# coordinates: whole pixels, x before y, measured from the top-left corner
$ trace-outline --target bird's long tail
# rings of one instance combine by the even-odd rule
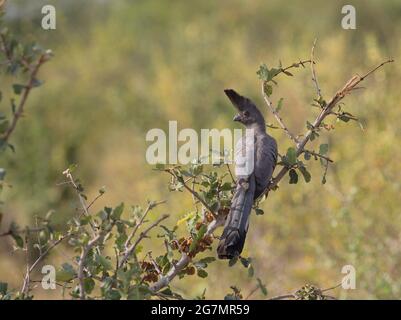
[[[243,249],[248,228],[250,215],[254,199],[255,187],[255,179],[252,174],[247,181],[239,180],[235,193],[232,200],[230,211],[225,224],[224,230],[217,249],[218,255],[220,259],[230,259],[241,254]]]

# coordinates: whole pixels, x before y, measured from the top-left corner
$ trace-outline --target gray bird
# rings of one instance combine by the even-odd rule
[[[249,218],[254,201],[260,196],[267,187],[271,179],[277,160],[277,144],[274,138],[266,133],[266,126],[264,118],[260,111],[251,100],[240,95],[232,89],[228,89],[224,92],[239,112],[233,119],[243,124],[248,129],[252,129],[253,134],[246,134],[237,142],[235,155],[236,189],[232,200],[229,214],[225,223],[224,230],[217,249],[218,255],[220,259],[230,259],[240,255],[243,249],[249,224]],[[244,170],[244,166],[253,169],[251,170]]]

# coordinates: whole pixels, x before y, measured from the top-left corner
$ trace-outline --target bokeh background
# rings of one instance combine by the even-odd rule
[[[398,60],[401,52],[401,4],[399,0],[373,1],[259,1],[223,0],[175,1],[148,0],[144,1],[12,0],[7,4],[6,23],[21,39],[38,42],[54,51],[55,58],[41,69],[40,78],[45,80],[45,85],[32,93],[25,116],[12,138],[17,153],[2,155],[0,165],[6,167],[9,186],[2,193],[3,229],[12,219],[23,225],[32,224],[34,215],[44,215],[52,209],[60,226],[74,214],[77,203],[71,192],[56,184],[63,180],[61,172],[71,163],[78,163],[78,174],[92,198],[100,187],[106,186],[107,192],[94,208],[121,203],[146,205],[146,200],[168,200],[166,205],[157,208],[151,218],[167,211],[172,215],[168,222],[171,226],[191,208],[192,200],[186,193],[170,193],[167,188],[168,177],[155,171],[145,162],[146,132],[152,128],[167,129],[169,120],[177,120],[180,128],[236,128],[231,121],[234,111],[222,92],[225,87],[232,87],[252,98],[264,111],[269,123],[274,121],[263,104],[256,72],[260,63],[276,67],[280,59],[284,65],[309,57],[314,37],[318,38],[316,52],[318,77],[324,96],[328,99],[355,73],[361,74],[390,56],[397,61],[377,72],[362,85],[367,87],[346,98],[344,108],[360,118],[365,130],[356,123],[334,123],[336,130],[322,135],[319,143],[330,143],[329,155],[336,162],[329,168],[326,185],[321,184],[322,170],[318,161],[308,163],[313,176],[312,182],[289,185],[287,177],[262,206],[266,215],[253,216],[244,254],[253,258],[257,276],[266,284],[270,296],[290,292],[307,283],[330,287],[341,282],[343,265],[352,264],[357,271],[356,290],[337,289],[331,293],[338,298],[401,298],[401,217],[400,213],[401,173],[401,111],[400,99],[401,65]],[[309,68],[294,70],[295,78],[283,77],[273,96],[274,102],[284,96],[283,118],[294,132],[303,133],[306,120],[313,119],[316,110],[309,106],[315,94]],[[226,260],[210,264],[209,277],[176,281],[171,285],[187,297],[199,296],[205,287],[207,298],[222,298],[233,284],[241,288],[245,296],[255,285],[240,265],[228,269]],[[15,287],[20,285],[24,269],[24,255],[12,251],[13,241],[2,237],[0,244],[0,278]],[[41,7],[46,4],[54,4],[57,11],[57,29],[52,31],[41,30]],[[357,16],[357,30],[341,29],[341,9],[344,4],[354,4]],[[272,129],[271,134],[278,140],[280,152],[284,152],[291,145],[282,131]],[[68,247],[60,247],[49,260],[58,265],[69,255]],[[34,291],[36,298],[60,298],[59,292],[38,290]],[[160,244],[156,238],[148,243],[155,251]],[[0,78],[2,90],[10,84],[9,79]],[[6,110],[7,92],[1,110]],[[253,298],[263,298],[257,292]]]

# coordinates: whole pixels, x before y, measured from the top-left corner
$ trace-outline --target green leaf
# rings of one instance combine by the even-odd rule
[[[260,65],[259,69],[256,73],[262,81],[267,81],[271,80],[269,73],[269,70],[266,64],[261,64],[263,65]]]
[[[197,269],[197,275],[202,278],[206,278],[208,275],[208,273],[203,269]]]
[[[346,122],[350,122],[348,121],[352,119],[346,114],[342,114],[337,117],[342,121],[348,123]]]
[[[91,278],[85,278],[84,281],[84,289],[86,293],[90,294],[93,290],[95,286],[95,281]]]
[[[229,267],[230,267],[234,266],[237,262],[238,260],[238,256],[236,256],[232,258],[229,260]]]
[[[250,265],[248,269],[248,277],[252,278],[254,275],[254,269],[252,265]]]
[[[22,237],[17,234],[13,233],[11,233],[12,238],[15,240],[16,244],[19,248],[23,248],[24,244],[24,242],[22,238]]]
[[[259,278],[257,278],[258,286],[262,293],[262,294],[266,296],[268,292],[267,291],[266,287]]]
[[[112,219],[117,220],[119,220],[124,210],[124,203],[122,203],[115,208],[114,209],[111,215]]]
[[[36,78],[34,78],[32,83],[32,87],[38,87],[42,85],[43,83],[44,82]]]
[[[229,182],[225,182],[220,188],[220,190],[225,191],[230,191],[232,188],[232,184]]]
[[[64,263],[61,267],[61,269],[56,272],[56,280],[62,282],[68,282],[75,278],[76,273],[72,265],[68,264],[69,263]]]
[[[277,104],[276,110],[274,110],[278,113],[282,108],[283,102],[283,98],[280,98]]]
[[[294,165],[296,162],[297,157],[295,148],[291,147],[289,148],[288,149],[286,154],[286,158],[289,164],[290,165]]]
[[[101,256],[103,255],[96,254],[95,258],[96,262],[103,266],[104,269],[107,270],[111,270],[112,268],[112,264],[110,260],[105,257]]]
[[[206,225],[202,225],[198,231],[198,232],[195,238],[192,242],[189,249],[191,253],[194,249],[195,249],[198,243],[203,237],[205,234],[207,230],[207,226]]]
[[[263,215],[264,213],[264,211],[263,210],[259,208],[255,208],[255,211],[256,215]]]
[[[304,166],[300,166],[299,169],[301,172],[303,176],[306,183],[309,183],[311,180],[311,175]]]
[[[298,176],[297,172],[293,169],[292,168],[289,172],[290,179],[289,183],[292,184],[297,184],[298,180]]]
[[[329,148],[328,144],[321,144],[319,148],[319,154],[321,155],[325,155],[327,153]]]
[[[3,296],[7,294],[8,284],[4,282],[0,282],[0,295],[4,295]]]
[[[25,87],[25,85],[18,84],[14,84],[12,85],[14,93],[17,95],[21,94],[21,93]]]
[[[208,264],[215,261],[216,259],[213,257],[206,257],[201,259],[197,262],[201,263]]]
[[[0,133],[2,133],[6,132],[6,131],[9,127],[9,122],[8,120],[4,120],[0,122]]]
[[[250,266],[250,261],[247,259],[242,257],[241,256],[240,261],[245,268],[248,268],[249,264]]]
[[[264,89],[265,94],[269,97],[271,96],[273,92],[273,88],[272,85],[271,85],[267,83],[265,83],[263,87]]]

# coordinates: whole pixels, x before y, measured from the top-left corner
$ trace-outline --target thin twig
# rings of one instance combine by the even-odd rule
[[[338,102],[342,100],[345,95],[355,88],[356,85],[373,72],[385,64],[394,61],[392,60],[388,60],[372,70],[362,77],[356,76],[352,77],[341,90],[339,90],[314,121],[311,129],[305,134],[303,139],[297,144],[297,157],[304,152],[305,145],[309,142],[312,133],[314,129],[319,127],[324,119],[332,110]],[[181,271],[190,263],[191,259],[187,254],[182,253],[181,257],[177,263],[173,265],[171,269],[155,283],[151,287],[152,291],[156,292],[168,285],[176,276]],[[221,215],[217,215],[216,219],[211,222],[208,226],[208,229],[205,235],[212,235],[217,228],[224,225],[225,220],[225,216]],[[269,185],[266,190],[262,195],[275,188],[288,171],[290,167],[283,167]],[[270,298],[275,299],[295,298],[294,294],[288,294]],[[177,178],[175,174],[169,170],[164,170],[169,173],[174,177]],[[204,204],[204,200],[196,196],[202,204]],[[187,190],[192,193],[191,188],[186,187]],[[269,108],[274,110],[273,106],[270,104]],[[329,298],[334,298],[329,296],[323,296]],[[293,66],[283,69],[285,70]],[[205,208],[209,208],[206,204]],[[262,88],[263,95],[265,95],[263,90]]]
[[[198,193],[190,188],[183,179],[178,177],[171,169],[166,169],[165,172],[167,172],[180,182],[186,190],[190,192],[195,198],[199,200],[206,209],[207,209],[216,219],[217,215],[211,207],[200,197]]]
[[[7,142],[15,129],[19,119],[23,114],[25,105],[29,95],[31,91],[35,86],[36,76],[40,68],[47,60],[47,54],[42,54],[39,59],[36,65],[33,69],[29,79],[28,84],[24,88],[23,94],[18,106],[14,114],[10,125],[1,137],[3,141]]]
[[[25,291],[30,289],[28,289],[29,285],[29,281],[30,275],[32,272],[36,267],[49,253],[49,252],[64,240],[72,235],[72,233],[67,233],[51,244],[35,261],[27,270],[25,275],[24,278],[24,282],[22,287],[21,292],[25,292]]]
[[[132,231],[128,237],[125,243],[125,249],[127,250],[130,243],[132,239],[135,235],[140,226],[143,224],[146,217],[149,212],[155,207],[166,202],[167,201],[161,201],[159,202],[149,202],[147,207],[144,212],[139,222],[137,223]]]
[[[135,250],[138,244],[147,236],[148,232],[158,225],[162,221],[168,218],[170,216],[166,214],[165,214],[152,224],[145,230],[143,231],[135,242],[135,243],[128,247],[125,251],[123,256],[121,260],[120,259],[119,268],[120,268],[124,265]]]
[[[103,233],[100,233],[96,236],[90,241],[88,243],[83,249],[80,256],[79,260],[78,265],[77,277],[79,282],[79,295],[81,300],[84,300],[86,296],[84,285],[84,273],[85,261],[88,254],[90,250],[102,240],[104,236]]]
[[[277,121],[281,129],[283,129],[290,139],[294,141],[297,146],[299,144],[298,140],[295,135],[290,132],[290,131],[284,123],[278,112],[274,107],[272,103],[265,92],[264,87],[264,81],[262,84],[262,95],[265,101],[265,102],[270,110],[271,113],[273,114]]]
[[[297,147],[296,152],[297,157],[304,152],[304,148],[309,141],[312,134],[315,129],[319,128],[324,119],[329,115],[334,107],[348,94],[362,81],[368,76],[378,69],[386,64],[395,61],[390,59],[382,63],[377,66],[368,72],[363,76],[353,76],[334,96],[321,111],[319,115],[316,118],[311,127],[304,136]],[[286,174],[290,168],[285,165],[279,172],[268,186],[263,194],[265,194],[276,187],[278,183]]]
[[[322,97],[321,92],[321,90],[319,86],[316,74],[314,65],[315,65],[314,55],[315,45],[316,47],[317,38],[315,38],[311,51],[311,64],[310,62],[312,77],[312,81],[313,81],[317,92],[318,98],[319,99]]]
[[[304,149],[302,152],[303,153],[308,153],[316,157],[318,157],[324,159],[329,162],[333,163],[334,161],[330,158],[326,156],[320,154],[314,151]]]

